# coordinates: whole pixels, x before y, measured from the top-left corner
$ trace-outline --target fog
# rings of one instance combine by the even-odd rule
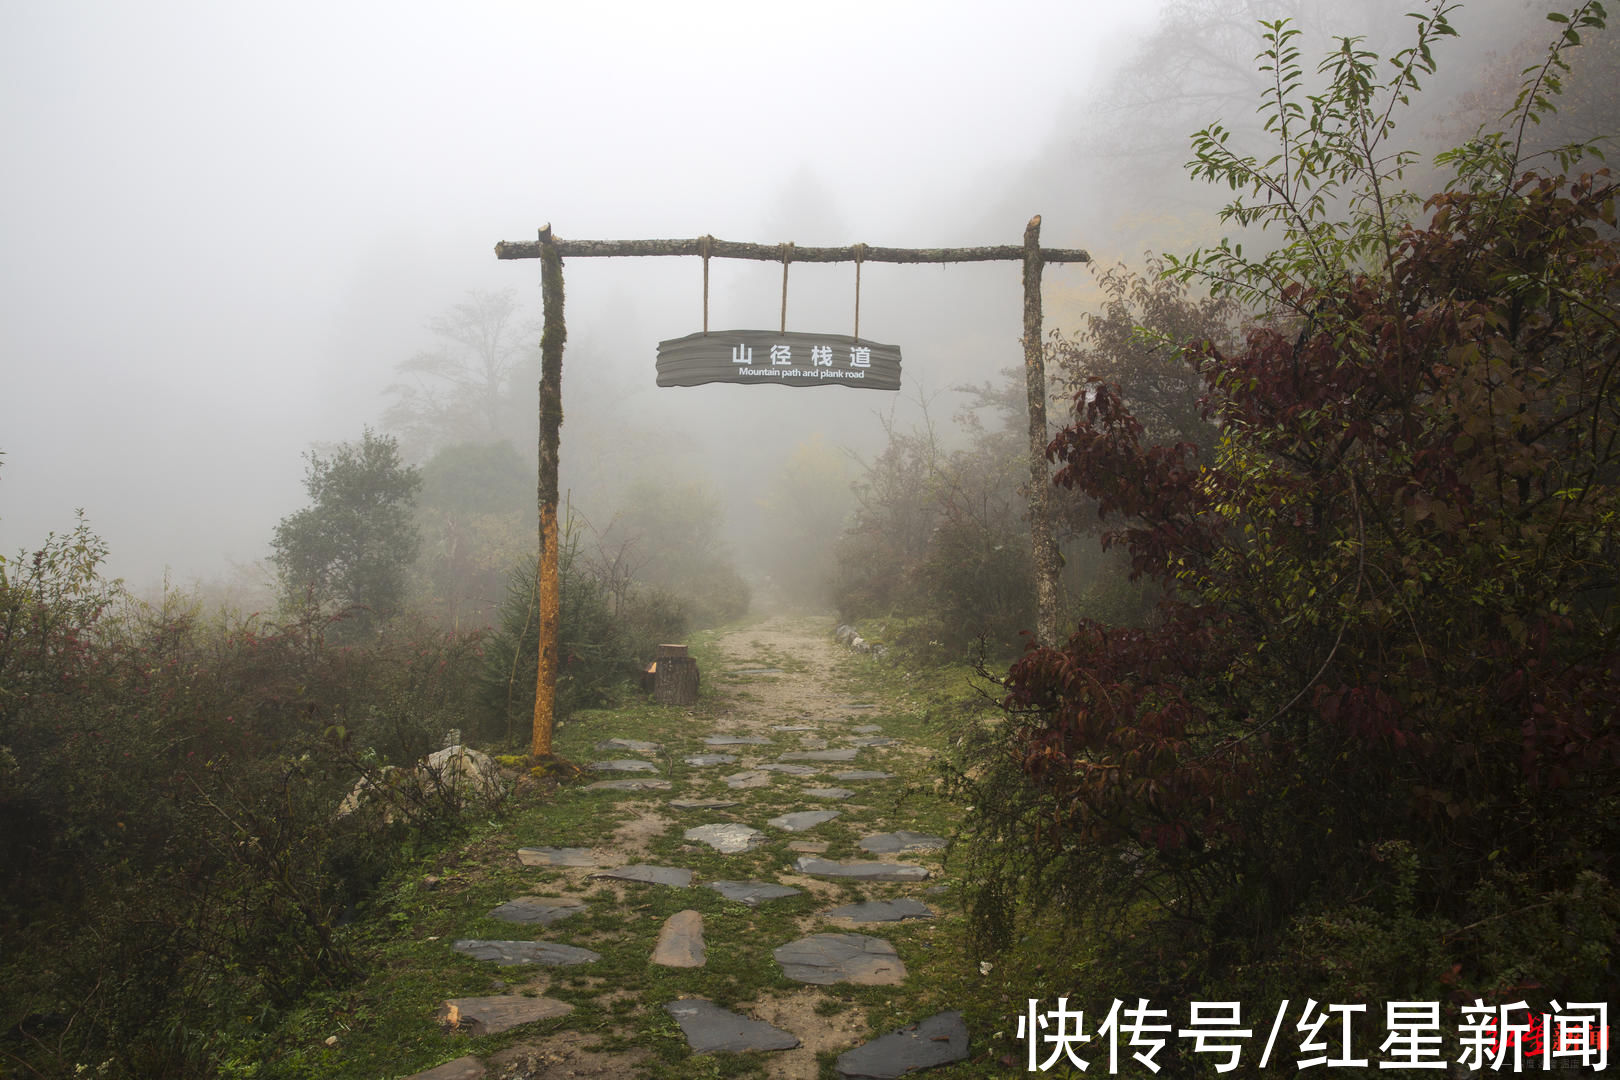
[[[1159,69],[1136,51],[1160,15],[1159,3],[1015,2],[998,5],[930,3],[713,4],[288,4],[265,10],[206,3],[19,3],[0,6],[6,168],[0,175],[0,551],[12,552],[70,528],[77,507],[111,546],[110,571],[135,583],[218,578],[265,556],[276,521],[304,504],[302,452],[379,427],[397,365],[433,344],[427,322],[473,292],[515,289],[530,318],[539,315],[538,262],[497,262],[495,242],[530,239],[547,222],[565,239],[718,238],[770,243],[950,246],[1017,243],[1030,214],[1042,213],[1045,246],[1085,248],[1108,263],[1217,236],[1174,152],[1126,139],[1161,89],[1197,109],[1221,101],[1191,94],[1199,65]],[[868,454],[883,434],[879,413],[913,423],[925,402],[943,418],[956,406],[949,389],[1021,361],[1017,265],[866,266],[861,280],[861,335],[903,347],[906,387],[899,393],[731,385],[659,390],[652,383],[656,342],[701,328],[702,267],[696,259],[569,259],[568,265],[563,484],[601,484],[602,454],[625,447],[618,471],[691,475],[722,488],[732,515],[743,519],[769,466],[812,437]],[[780,267],[718,260],[712,265],[710,327],[772,327],[780,317]],[[848,334],[855,296],[851,266],[792,266],[787,328]],[[1314,32],[1398,32],[1399,5],[1298,5]],[[1462,72],[1523,9],[1505,0],[1458,14],[1465,39],[1440,61]],[[1089,294],[1085,268],[1051,266],[1047,271],[1048,329],[1073,325]],[[1258,38],[1231,45],[1249,71]]]

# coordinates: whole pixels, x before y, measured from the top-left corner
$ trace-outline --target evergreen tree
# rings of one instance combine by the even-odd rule
[[[284,595],[290,607],[309,605],[344,613],[362,637],[398,610],[405,589],[406,571],[416,554],[420,538],[411,515],[421,480],[417,470],[402,463],[395,438],[378,435],[367,428],[360,443],[343,443],[327,459],[310,451],[305,483],[312,505],[282,519],[271,544]]]

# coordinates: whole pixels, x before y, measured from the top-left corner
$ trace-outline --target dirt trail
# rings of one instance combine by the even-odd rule
[[[848,696],[829,690],[829,671],[847,654],[829,635],[825,620],[776,616],[756,625],[726,634],[716,642],[733,673],[770,668],[769,675],[748,682],[745,701],[734,696],[728,718],[751,733],[768,732],[772,726],[823,717],[850,702]]]
[[[825,913],[834,903],[906,895],[936,900],[931,884],[852,884],[814,869],[795,873],[794,853],[834,848],[866,866],[875,860],[938,865],[937,852],[877,856],[859,849],[878,830],[914,827],[896,799],[906,779],[882,771],[921,762],[923,749],[905,739],[873,738],[873,704],[852,698],[837,670],[853,658],[832,638],[830,619],[775,617],[722,635],[715,644],[721,660],[703,670],[704,700],[692,711],[669,715],[665,730],[636,736],[663,744],[664,790],[627,792],[611,805],[616,820],[610,836],[596,841],[592,855],[598,870],[635,863],[699,864],[702,847],[685,831],[701,823],[727,819],[768,835],[775,854],[727,856],[728,877],[765,879],[801,890],[811,904],[784,908],[768,933],[737,927],[751,950],[748,970],[765,982],[750,999],[732,1003],[733,1011],[798,1037],[798,1048],[746,1054],[759,1075],[786,1080],[814,1080],[823,1074],[818,1054],[846,1052],[872,1038],[867,1006],[832,985],[783,988],[770,950],[800,935],[858,933],[916,943],[934,932],[945,913],[926,923],[856,925],[831,919]],[[646,1075],[671,1076],[641,1047],[607,1053],[584,1033],[565,1028],[484,1058],[468,1055],[407,1080],[623,1080]],[[591,867],[541,872],[541,881],[572,896],[608,887],[622,906],[653,886],[590,880]],[[642,952],[632,954],[636,972],[599,991],[633,1001],[637,1016],[661,1015],[672,994],[641,982]],[[836,825],[784,836],[775,816],[790,811],[838,809]],[[578,943],[624,951],[646,919],[626,912],[627,923]],[[499,968],[535,977],[525,989],[543,994],[566,984],[568,969]],[[720,814],[671,807],[672,798],[718,796],[737,802]],[[737,952],[739,942],[726,939],[724,911],[713,911],[714,924],[703,929],[710,949]],[[736,791],[725,773],[762,767],[763,784]],[[688,758],[716,749],[735,753],[732,763],[700,768]],[[915,977],[887,994],[896,999],[927,996],[926,980]],[[770,743],[708,746],[702,741],[717,735],[768,738]],[[845,782],[854,790],[818,802],[810,793]],[[572,846],[577,839],[561,831],[542,840],[545,845]],[[700,878],[678,902],[703,904]],[[701,998],[702,988],[695,983],[676,999]],[[581,791],[560,798],[602,797],[599,792]],[[824,760],[823,751],[850,755]]]

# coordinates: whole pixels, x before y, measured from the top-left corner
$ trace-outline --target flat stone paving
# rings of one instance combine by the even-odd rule
[[[671,808],[684,810],[701,809],[721,809],[739,805],[737,800],[714,798],[707,799],[672,799],[668,804]]]
[[[860,934],[840,934],[824,933],[810,936],[774,949],[773,954],[788,979],[819,985],[847,982],[859,985],[897,985],[905,979],[907,972],[894,947],[884,939]]]
[[[520,860],[526,866],[593,867],[596,865],[591,849],[581,848],[524,847],[518,849],[517,853]]]
[[[647,864],[634,864],[618,868],[601,871],[589,875],[590,878],[602,878],[664,885],[683,888],[691,885],[692,871],[682,868],[664,867]]]
[[[788,1050],[800,1046],[800,1040],[792,1034],[765,1023],[724,1009],[705,999],[691,998],[668,1003],[663,1007],[680,1025],[690,1048],[696,1053]]]
[[[480,1058],[474,1055],[467,1055],[430,1069],[410,1075],[406,1080],[482,1080],[486,1075],[486,1070]]]
[[[617,749],[639,754],[657,754],[661,748],[660,744],[653,742],[622,738],[612,738],[597,744],[597,750],[612,750]]]
[[[816,775],[821,771],[815,767],[797,764],[779,762],[763,764],[757,767],[761,771],[771,772],[785,775],[806,776]]]
[[[926,905],[913,899],[870,901],[842,906],[822,913],[824,918],[849,920],[855,922],[891,922],[920,918],[933,918],[936,913]]]
[[[858,861],[850,862],[839,862],[807,856],[797,859],[794,865],[799,872],[814,876],[847,878],[874,881],[922,881],[930,877],[930,871],[925,867],[903,864]]]
[[[569,966],[594,962],[600,959],[600,955],[590,950],[561,944],[537,941],[517,941],[462,939],[454,942],[452,947],[455,951],[479,960],[490,961],[502,966],[533,964],[548,966]]]
[[[582,900],[567,898],[548,898],[529,896],[522,896],[499,905],[488,914],[491,918],[509,922],[547,926],[585,910],[586,904]]]
[[[754,907],[767,900],[782,898],[800,894],[801,890],[792,887],[757,881],[740,882],[726,881],[713,881],[706,886],[718,892],[727,899]]]
[[[666,920],[661,929],[649,962],[663,966],[686,968],[703,967],[706,960],[706,948],[703,936],[703,920],[700,912],[688,909],[677,913]]]
[[[594,782],[586,786],[584,790],[626,790],[630,791],[651,790],[668,790],[673,786],[670,780],[659,778],[636,778]]]
[[[840,811],[800,811],[770,819],[767,824],[779,829],[792,832],[804,831],[840,817]]]
[[[496,995],[492,996],[447,999],[440,1008],[437,1018],[441,1024],[473,1036],[493,1035],[526,1024],[565,1015],[573,1011],[572,1005],[554,999],[521,995]]]
[[[748,851],[760,846],[767,841],[767,835],[747,825],[735,823],[718,823],[700,826],[686,830],[684,834],[685,839],[704,843],[724,854],[736,854]]]
[[[893,854],[901,852],[944,849],[947,845],[945,838],[903,830],[890,833],[877,834],[863,838],[858,844],[862,849],[877,854]]]
[[[959,1010],[943,1012],[879,1038],[840,1055],[835,1064],[839,1075],[847,1080],[892,1080],[908,1072],[935,1067],[965,1059],[968,1055],[968,1031]]]
[[[774,948],[773,955],[788,979],[811,984],[899,985],[908,974],[892,943],[865,933],[818,933]],[[959,1011],[935,1015],[850,1050],[837,1058],[837,1074],[848,1080],[889,1078],[967,1058],[968,1034]],[[796,1035],[697,997],[665,1003],[694,1053],[788,1050],[801,1045]],[[854,725],[843,749],[829,750],[817,724],[777,724],[775,733],[802,733],[801,750],[779,754],[778,759],[719,779],[730,788],[770,786],[773,772],[791,777],[815,776],[820,769],[794,762],[853,762],[862,748],[892,745],[878,724]],[[566,1014],[572,1005],[522,994],[447,1000],[440,1011],[440,1022],[477,1036]],[[463,939],[453,942],[455,952],[502,965],[574,965],[601,959],[591,950],[552,942]],[[678,968],[703,967],[707,960],[702,915],[696,909],[670,915],[660,929],[649,963]],[[806,855],[796,860],[791,869],[810,876],[874,882],[922,882],[931,875],[928,867],[876,861],[836,861]],[[819,917],[862,924],[933,918],[937,913],[917,899],[897,898],[848,904],[821,912]],[[514,923],[547,926],[585,910],[584,900],[521,896],[495,907],[489,917]],[[686,829],[683,836],[730,855],[754,850],[770,838],[750,824],[729,821]],[[746,907],[802,894],[800,889],[768,881],[710,881],[705,886]],[[678,867],[637,864],[593,871],[588,877],[690,887],[693,871]],[[859,846],[877,855],[944,848],[945,838],[903,830],[863,837]],[[524,847],[517,853],[525,866],[596,868],[596,855],[588,848]],[[796,810],[772,818],[765,824],[789,832],[803,832],[839,818],[839,810]],[[471,1080],[486,1075],[486,1066],[474,1055],[417,1074],[409,1080]],[[592,783],[586,789],[669,790],[670,779],[638,777]],[[739,805],[736,799],[684,797],[666,803],[676,810],[717,810]],[[608,760],[591,764],[593,770],[656,773],[660,766],[646,760]],[[660,752],[660,744],[635,739],[608,739],[597,748],[648,755]],[[712,735],[701,740],[708,746],[763,746],[774,740],[756,735]],[[731,764],[739,759],[732,753],[708,752],[686,755],[683,760],[695,768]],[[847,800],[857,792],[843,787],[808,787],[800,793],[806,799]],[[880,770],[855,770],[834,774],[839,781],[879,781],[894,775]],[[787,846],[796,851],[825,851],[826,842],[794,841]],[[776,669],[749,669],[736,674],[774,674]],[[849,711],[874,707],[857,701],[846,706]]]

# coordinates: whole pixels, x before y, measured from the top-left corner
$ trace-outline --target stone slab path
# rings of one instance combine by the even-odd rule
[[[909,828],[898,765],[918,776],[919,749],[875,723],[852,724],[854,711],[873,708],[830,690],[829,670],[847,659],[824,626],[820,635],[770,622],[721,639],[722,652],[735,660],[706,685],[708,722],[648,731],[660,739],[598,738],[583,751],[639,755],[595,760],[588,770],[641,774],[629,779],[582,782],[557,798],[595,798],[633,812],[606,843],[559,829],[515,850],[518,862],[537,876],[532,891],[467,913],[562,940],[502,940],[468,937],[445,942],[449,952],[496,969],[531,968],[549,972],[517,994],[445,998],[438,1012],[448,1061],[406,1080],[575,1077],[626,1080],[653,1075],[646,1050],[591,1048],[586,1030],[602,1031],[601,1013],[575,1034],[575,1007],[548,994],[586,986],[614,1001],[613,981],[565,974],[589,971],[639,917],[624,906],[635,897],[685,895],[677,912],[660,900],[655,942],[636,946],[642,962],[667,972],[656,983],[667,1000],[628,990],[640,1009],[660,1009],[692,1055],[750,1054],[762,1076],[815,1080],[832,1067],[840,1077],[896,1077],[968,1058],[972,1038],[958,1011],[917,1010],[911,1023],[882,1035],[862,1018],[877,999],[849,998],[847,988],[883,987],[889,1007],[922,993],[890,935],[937,924],[943,914],[919,899],[940,863],[946,838]],[[765,991],[751,1000],[731,1000],[708,989],[702,973],[743,946],[759,952]],[[456,1051],[458,1037],[488,1035],[533,1026],[532,1040],[482,1056]],[[775,909],[801,913],[772,921],[774,941],[745,929]],[[695,887],[709,892],[648,894],[639,890]],[[523,1071],[542,1061],[558,1061],[556,1070]],[[714,872],[721,864],[740,868],[731,879]]]
[[[489,913],[491,918],[503,921],[548,926],[560,920],[579,913],[585,909],[584,901],[576,899],[550,899],[541,897],[523,896],[501,904]]]
[[[590,963],[600,959],[600,955],[590,950],[557,943],[537,941],[460,939],[454,942],[452,948],[459,953],[505,966],[532,964],[555,966]]]
[[[893,945],[880,938],[857,934],[819,934],[780,946],[772,953],[788,979],[822,985],[844,982],[860,985],[897,985],[905,980],[906,970]]]
[[[475,1036],[496,1034],[514,1027],[563,1016],[573,1011],[573,1006],[553,999],[518,995],[496,995],[483,997],[447,999],[440,1009],[438,1017],[440,1023]]]
[[[703,967],[706,961],[706,948],[703,936],[703,921],[701,913],[688,908],[668,918],[662,927],[650,959],[651,963],[663,966],[684,968]]]
[[[663,1006],[680,1024],[690,1046],[697,1054],[719,1051],[768,1051],[792,1049],[800,1044],[800,1040],[792,1034],[765,1023],[731,1012],[703,999],[683,999]]]

